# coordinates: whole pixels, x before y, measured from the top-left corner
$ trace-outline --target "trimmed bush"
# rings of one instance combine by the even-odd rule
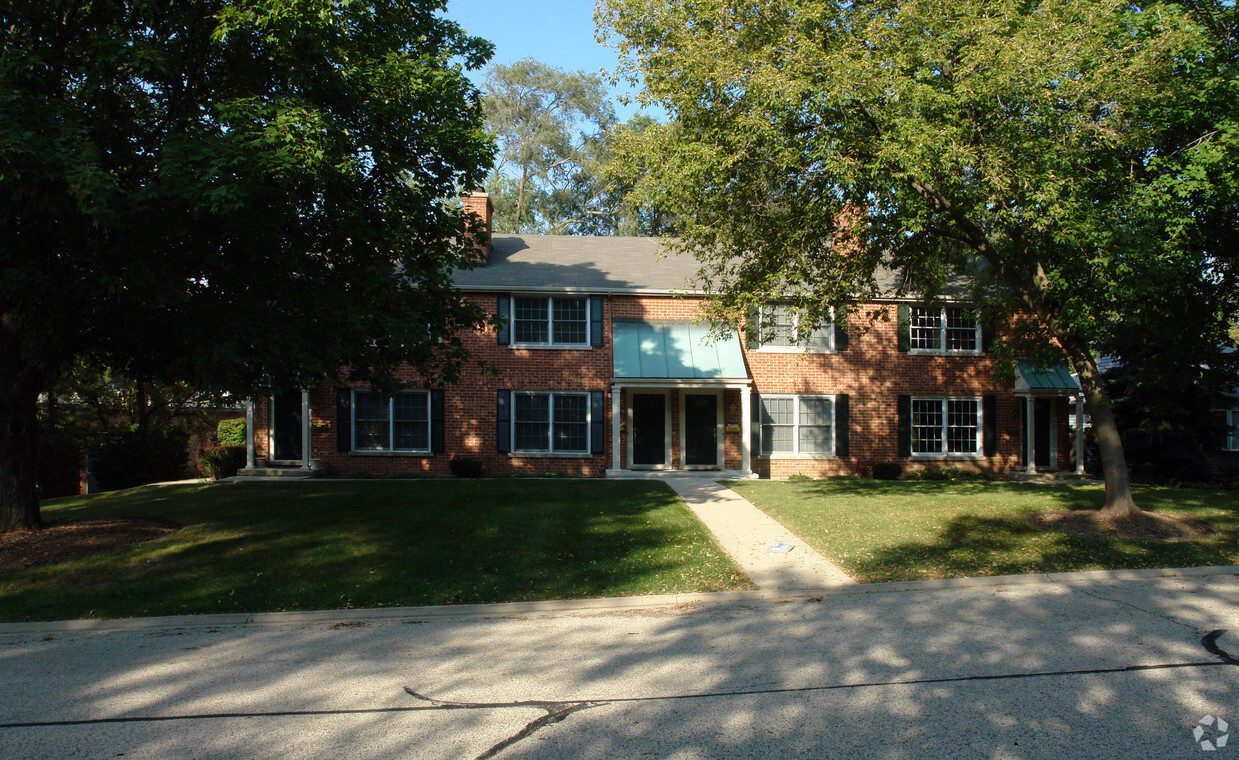
[[[449,468],[453,475],[459,478],[476,478],[482,476],[482,462],[478,459],[462,457],[453,457],[449,462]]]
[[[898,480],[902,473],[902,465],[897,462],[878,462],[873,464],[872,469],[872,476],[875,479],[888,480]]]
[[[227,447],[234,446],[246,447],[246,418],[221,419],[217,425],[216,437],[219,445]]]
[[[246,446],[227,445],[229,446],[207,446],[200,449],[197,455],[197,461],[200,472],[205,476],[215,480],[232,477],[246,464]]]
[[[186,477],[188,454],[188,434],[181,428],[160,429],[114,428],[106,436],[93,458],[93,471],[100,490],[114,490],[128,488],[147,483],[182,479]]]

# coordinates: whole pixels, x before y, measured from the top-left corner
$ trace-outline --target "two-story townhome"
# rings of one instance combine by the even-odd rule
[[[328,383],[250,404],[249,465],[377,473],[417,472],[447,476],[451,458],[480,459],[484,474],[566,472],[595,477],[626,477],[699,470],[736,477],[863,474],[876,462],[899,462],[907,469],[951,465],[990,471],[1068,469],[1074,442],[1067,425],[1069,406],[1079,403],[1079,386],[1066,370],[1038,370],[1021,362],[1014,383],[996,381],[988,336],[970,304],[949,299],[932,306],[893,296],[857,309],[866,323],[828,325],[813,331],[807,347],[793,342],[794,316],[775,302],[730,337],[714,340],[699,319],[704,297],[692,287],[699,265],[690,257],[667,255],[653,238],[495,235],[480,267],[458,273],[454,281],[466,296],[501,318],[502,328],[463,336],[471,355],[482,365],[451,386],[431,386],[410,372],[400,378],[408,389],[391,398],[361,387]],[[489,198],[477,193],[466,200],[489,221]],[[898,282],[889,274],[888,293],[899,293]]]

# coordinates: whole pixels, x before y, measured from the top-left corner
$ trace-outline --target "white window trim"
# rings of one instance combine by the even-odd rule
[[[761,458],[770,459],[819,459],[836,457],[836,406],[837,402],[835,394],[770,394],[761,394],[757,404],[761,405],[768,399],[794,399],[792,424],[794,452],[764,452],[765,440],[763,433],[762,440],[762,450],[758,454]],[[814,399],[831,399],[831,420],[829,440],[830,448],[829,452],[800,452],[800,407],[799,402],[801,398]],[[760,421],[760,416],[765,409],[759,409],[759,426],[764,429],[765,423]]]
[[[583,300],[585,304],[585,338],[583,343],[554,342],[554,303],[557,297],[543,294],[511,293],[510,300],[509,327],[512,339],[509,345],[509,349],[577,349],[592,350],[592,297],[583,295],[559,296],[563,300]],[[535,299],[544,299],[547,303],[547,342],[517,342],[516,337],[516,303],[518,298]]]
[[[400,448],[395,448],[395,437],[394,396],[387,397],[388,409],[388,439],[390,446],[386,448],[372,449],[358,449],[356,439],[357,418],[356,414],[357,406],[356,397],[358,393],[370,393],[375,392],[365,389],[350,389],[350,407],[352,411],[350,423],[350,453],[379,455],[384,454],[432,454],[434,437],[433,428],[434,423],[431,405],[431,392],[427,390],[412,389],[398,392],[402,394],[424,394],[425,398],[427,418],[426,426],[427,430],[427,447],[406,449]]]
[[[973,310],[976,349],[971,350],[963,349],[947,349],[947,325],[946,308],[964,308],[957,306],[945,306],[939,307],[939,317],[940,323],[937,329],[939,344],[944,348],[936,349],[915,348],[911,346],[914,315],[913,310],[920,309],[929,311],[928,307],[915,305],[909,305],[909,354],[928,355],[980,356],[984,354],[983,338],[979,311]]]
[[[1235,424],[1236,418],[1239,418],[1239,408],[1226,408],[1214,410],[1225,414],[1226,428],[1225,438],[1221,450],[1229,452],[1239,451],[1239,434],[1235,433]]]
[[[909,413],[914,415],[914,406],[917,401],[934,401],[942,403],[942,423],[940,429],[940,438],[944,451],[940,452],[918,452],[913,449],[910,453],[913,459],[956,459],[963,460],[984,459],[984,406],[981,396],[912,396],[912,407]],[[947,402],[968,400],[975,401],[977,412],[976,453],[945,451],[947,444],[947,431],[949,420]],[[915,447],[916,440],[913,422],[909,418],[909,428],[911,432],[910,446]]]
[[[540,391],[512,390],[511,395],[510,434],[511,448],[509,453],[514,456],[559,457],[586,457],[593,456],[592,445],[592,401],[590,391]],[[518,395],[548,395],[548,432],[547,449],[516,449],[517,437],[515,427],[517,423],[516,406],[515,400]],[[554,449],[555,434],[554,401],[556,396],[579,396],[585,398],[586,420],[586,448],[582,450],[568,450],[560,451]]]
[[[830,322],[820,328],[826,330],[829,337],[830,347],[818,347],[798,345],[771,345],[761,341],[757,349],[758,352],[779,353],[796,353],[829,354],[837,353],[835,341],[835,324],[832,311],[832,318]],[[762,336],[767,309],[780,304],[776,301],[762,305],[758,310],[758,337]],[[800,314],[793,314],[793,332],[797,332],[800,319]]]

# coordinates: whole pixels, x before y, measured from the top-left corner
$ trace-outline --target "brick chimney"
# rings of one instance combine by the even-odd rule
[[[476,246],[478,254],[477,262],[484,265],[487,261],[491,248],[489,235],[491,230],[494,210],[488,193],[476,189],[462,196],[463,210],[467,218],[471,213],[481,220],[481,229],[470,229],[467,234],[472,238],[475,233],[481,233],[485,240],[484,244],[479,242]]]

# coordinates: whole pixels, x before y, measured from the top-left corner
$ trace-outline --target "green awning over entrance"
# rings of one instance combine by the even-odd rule
[[[613,352],[615,377],[637,379],[748,379],[739,337],[734,334],[723,341],[709,339],[707,327],[683,321],[661,321],[657,322],[616,320],[613,324]]]
[[[1065,394],[1073,395],[1081,390],[1079,383],[1065,364],[1057,364],[1047,368],[1038,368],[1027,360],[1018,360],[1015,384],[1015,392],[1042,392],[1059,391]]]

